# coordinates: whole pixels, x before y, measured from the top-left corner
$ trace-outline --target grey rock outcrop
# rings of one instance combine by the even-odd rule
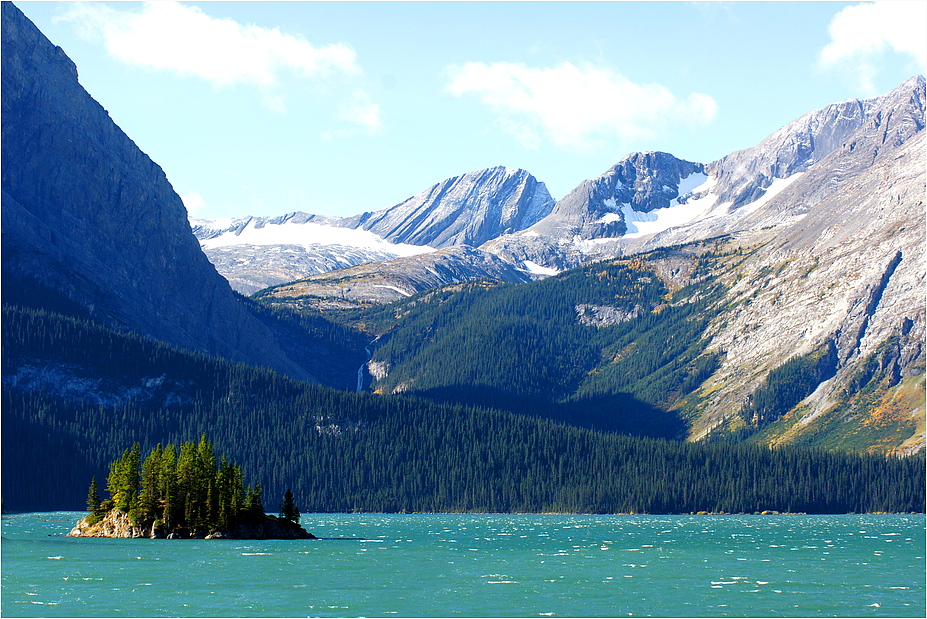
[[[136,539],[140,538],[165,539],[199,538],[206,539],[318,539],[298,524],[269,515],[234,523],[225,530],[188,532],[180,531],[168,533],[153,520],[144,520],[134,524],[128,513],[115,509],[111,509],[91,524],[92,515],[85,516],[78,521],[68,534],[69,537],[95,537]]]
[[[690,164],[714,182],[697,195],[681,196],[675,201],[681,205],[696,198],[713,197],[712,206],[694,218],[648,235],[628,237],[617,215],[609,215],[609,207],[628,200],[628,195],[614,196],[614,202],[604,202],[612,197],[613,175],[622,169],[624,178],[631,176],[628,172],[654,166],[656,171],[640,170],[636,176],[645,180],[644,203],[635,195],[638,206],[631,202],[634,211],[656,212],[669,206],[672,184],[657,179],[674,179],[673,166],[661,173],[669,157],[633,155],[599,178],[585,182],[557,204],[549,217],[525,232],[503,236],[486,243],[481,248],[516,263],[526,260],[557,269],[573,267],[598,260],[765,227],[791,224],[841,188],[843,184],[886,157],[924,128],[924,76],[915,76],[885,95],[866,99],[852,99],[811,112],[779,129],[755,147],[739,151],[708,164]]]
[[[725,297],[726,308],[714,322],[711,348],[725,353],[720,369],[705,383],[701,418],[693,425],[696,439],[738,411],[741,403],[770,371],[795,355],[805,354],[828,341],[834,342],[837,358],[836,376],[824,382],[807,400],[804,413],[793,427],[796,433],[820,416],[841,406],[859,385],[859,377],[875,354],[893,375],[889,383],[924,373],[925,298],[924,240],[925,218],[925,135],[922,130],[873,165],[844,180],[827,197],[786,226],[760,227],[734,235],[730,244],[760,248],[729,277],[730,290]],[[779,208],[794,205],[795,195],[776,197],[787,202]],[[842,159],[847,149],[834,151],[828,158]],[[800,182],[813,181],[814,168]],[[849,162],[831,161],[838,168]],[[914,442],[923,446],[923,433]],[[793,188],[801,196],[801,188],[797,182]]]
[[[227,284],[203,254],[190,231],[184,206],[161,169],[120,130],[101,106],[80,86],[76,67],[61,49],[52,44],[12,3],[2,3],[2,211],[3,277],[35,282],[64,295],[87,310],[96,319],[107,324],[136,331],[179,346],[273,368],[298,378],[310,378],[309,373],[293,362],[279,349],[270,332],[242,307]]]
[[[901,145],[915,133],[924,128],[924,76],[915,76],[886,95],[865,99],[852,99],[810,112],[781,128],[754,147],[735,152],[707,165],[706,170],[719,181],[713,191],[719,196],[719,203],[730,202],[732,211],[761,197],[775,179],[785,179],[796,173],[804,172],[837,150],[847,149],[850,153],[864,147],[867,154],[855,158],[864,166],[871,165],[883,149],[889,150]],[[857,133],[862,131],[869,139]]]
[[[371,231],[392,242],[441,248],[457,245],[477,246],[501,235],[527,229],[549,213],[555,202],[544,185],[524,170],[498,166],[468,173],[445,180],[398,204],[386,209],[346,219],[341,225],[361,228]]]
[[[260,298],[266,302],[285,305],[296,299],[301,307],[309,305],[322,308],[343,308],[365,303],[388,303],[433,288],[449,284],[480,280],[490,280],[511,283],[524,283],[532,280],[531,276],[494,255],[466,246],[457,246],[429,253],[329,272],[274,287],[261,293]]]

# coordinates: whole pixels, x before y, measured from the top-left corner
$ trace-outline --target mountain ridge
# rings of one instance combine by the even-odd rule
[[[529,227],[546,215],[554,203],[545,186],[524,170],[496,166],[449,178],[391,207],[350,217],[329,217],[300,212],[274,217],[250,217],[228,220],[191,219],[192,230],[210,259],[237,290],[249,294],[266,287],[372,262],[381,262],[456,246],[477,246],[497,236]],[[479,266],[484,260],[478,259],[470,268],[476,278],[493,277],[492,270],[480,274]]]
[[[335,244],[306,246],[306,253],[275,250],[282,255],[263,267],[255,249],[240,245],[219,250],[208,246],[212,239],[196,231],[210,257],[243,292],[254,292],[259,285],[243,284],[241,272],[262,283],[278,284],[291,275],[314,276],[321,272],[417,254],[417,250],[393,248],[386,243],[406,243],[422,251],[459,244],[476,246],[538,276],[603,259],[748,229],[762,216],[770,226],[783,218],[770,203],[835,150],[858,147],[861,143],[854,136],[872,121],[888,128],[882,131],[884,147],[871,144],[872,161],[856,156],[854,166],[871,165],[882,149],[890,150],[923,127],[924,77],[914,76],[889,93],[866,99],[850,99],[814,110],[775,131],[756,146],[732,153],[710,163],[688,162],[658,151],[631,153],[595,179],[586,180],[560,200],[529,211],[535,215],[505,229],[497,212],[491,234],[470,234],[485,225],[487,209],[479,210],[474,222],[469,219],[471,212],[459,206],[468,200],[456,199],[454,208],[443,207],[441,199],[464,183],[462,194],[477,192],[484,206],[492,202],[484,196],[498,190],[500,177],[520,177],[536,182],[526,171],[495,167],[449,178],[393,207],[340,219],[301,213],[260,220],[268,223],[299,222],[377,232],[383,251],[356,252],[348,259],[342,258],[347,252]],[[278,272],[271,278],[254,277],[255,267]],[[823,198],[832,182],[818,186],[815,200]],[[301,268],[286,271],[286,259]],[[241,219],[226,230],[246,222]]]
[[[98,320],[123,328],[137,330],[176,345],[276,369],[298,378],[311,378],[311,373],[287,357],[274,340],[272,333],[241,306],[226,282],[204,256],[190,230],[184,205],[169,183],[162,169],[141,151],[79,83],[76,66],[59,47],[54,46],[11,2],[2,2],[2,125],[2,201],[4,302],[13,302],[25,292],[23,283],[60,294]]]
[[[838,449],[901,453],[924,445],[925,288],[924,205],[924,81],[921,76],[876,99],[842,103],[807,114],[753,147],[706,165],[659,152],[632,153],[555,205],[521,171],[495,167],[439,183],[413,199],[349,222],[300,213],[199,227],[204,239],[194,237],[182,204],[159,167],[136,148],[78,83],[73,65],[8,3],[3,5],[3,301],[22,305],[27,286],[55,292],[90,318],[183,346],[347,388],[367,386],[364,371],[373,377],[372,390],[437,399],[467,399],[570,420],[589,419],[608,428],[675,438],[811,444]],[[259,276],[274,245],[309,262],[313,243],[298,244],[285,233],[312,230],[329,242],[343,238],[341,252],[401,247],[373,231],[379,225],[394,241],[431,238],[436,244],[518,228],[474,247],[406,245],[407,256],[311,277],[306,290],[277,286],[250,300],[235,295],[202,254],[201,247],[224,251],[229,236],[247,244],[247,253],[226,257]],[[27,389],[64,378],[45,375],[27,354],[18,367],[4,368],[4,383]],[[531,274],[582,267],[531,283]],[[479,216],[474,222],[460,216],[468,203]],[[337,251],[324,259],[338,265]]]

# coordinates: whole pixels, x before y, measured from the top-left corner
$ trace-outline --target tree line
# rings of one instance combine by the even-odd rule
[[[225,500],[225,514],[248,505],[248,485],[276,497],[291,487],[306,512],[448,512],[539,512],[662,513],[775,511],[821,513],[925,511],[925,465],[923,457],[902,458],[834,453],[811,449],[691,443],[602,432],[558,419],[522,415],[481,407],[436,402],[416,397],[345,392],[289,379],[270,371],[188,353],[142,338],[116,333],[89,321],[21,308],[3,309],[4,375],[22,378],[2,385],[2,477],[5,508],[15,510],[77,509],[86,502],[87,479],[112,479],[113,499],[124,506],[171,505],[167,518],[194,526],[218,517]],[[209,474],[212,450],[183,443],[206,432],[217,449],[241,463],[243,491]],[[101,381],[77,398],[53,386],[68,384],[71,377]],[[153,489],[144,486],[146,463],[153,452],[161,465]],[[214,469],[238,479],[219,459]],[[176,475],[182,460],[187,481],[184,487]],[[120,368],[121,359],[134,358],[132,369]],[[41,369],[45,382],[27,378]],[[235,488],[224,500],[221,488]],[[157,444],[182,446],[173,451]]]

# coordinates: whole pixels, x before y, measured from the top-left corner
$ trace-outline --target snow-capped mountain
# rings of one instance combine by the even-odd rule
[[[448,179],[392,207],[347,218],[326,217],[300,212],[274,217],[252,217],[237,219],[190,219],[191,227],[208,258],[239,292],[249,294],[266,287],[356,265],[418,255],[440,248],[463,245],[477,246],[500,235],[526,229],[549,213],[555,203],[545,186],[524,170],[497,166]]]
[[[637,229],[632,222],[649,220],[648,214],[659,209],[667,209],[677,205],[678,199],[706,181],[701,164],[681,160],[667,153],[647,152],[629,155],[598,178],[586,181],[557,203],[549,215],[530,228],[526,236],[535,235],[555,239],[591,239],[620,237]]]
[[[514,263],[530,262],[554,269],[569,268],[599,259],[751,229],[790,223],[833,193],[847,180],[888,154],[924,127],[924,76],[916,76],[889,93],[868,99],[853,99],[812,111],[773,133],[755,147],[736,152],[708,164],[684,162],[664,153],[634,153],[598,178],[585,182],[558,203],[549,216],[524,232],[502,236],[483,245],[483,249]],[[634,188],[628,186],[628,178],[643,179]]]
[[[297,212],[280,217],[217,221],[192,220],[194,232],[210,259],[239,291],[250,293],[264,287],[362,264],[415,256],[442,247],[471,244],[500,257],[520,270],[542,277],[595,260],[747,230],[793,223],[838,189],[841,184],[899,146],[924,127],[924,78],[918,75],[883,96],[838,103],[810,112],[775,132],[759,144],[707,164],[682,160],[663,152],[632,153],[597,178],[587,180],[555,204],[543,184],[523,170],[494,167],[448,179],[392,207],[347,218],[332,218]]]
[[[237,219],[190,219],[191,227],[208,258],[239,292],[250,294],[266,287],[369,262],[377,262],[434,251],[432,247],[389,242],[373,232],[341,226],[342,220],[298,212],[274,218],[256,217]]]

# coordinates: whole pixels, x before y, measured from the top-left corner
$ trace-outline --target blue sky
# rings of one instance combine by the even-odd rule
[[[194,217],[237,217],[302,211],[345,216],[390,206],[446,178],[494,165],[527,168],[559,199],[585,179],[597,176],[634,150],[662,150],[692,161],[708,162],[755,143],[802,114],[836,101],[884,93],[925,69],[927,9],[924,2],[436,2],[17,2],[17,6],[77,63],[82,85],[107,109],[117,124],[163,168]]]

